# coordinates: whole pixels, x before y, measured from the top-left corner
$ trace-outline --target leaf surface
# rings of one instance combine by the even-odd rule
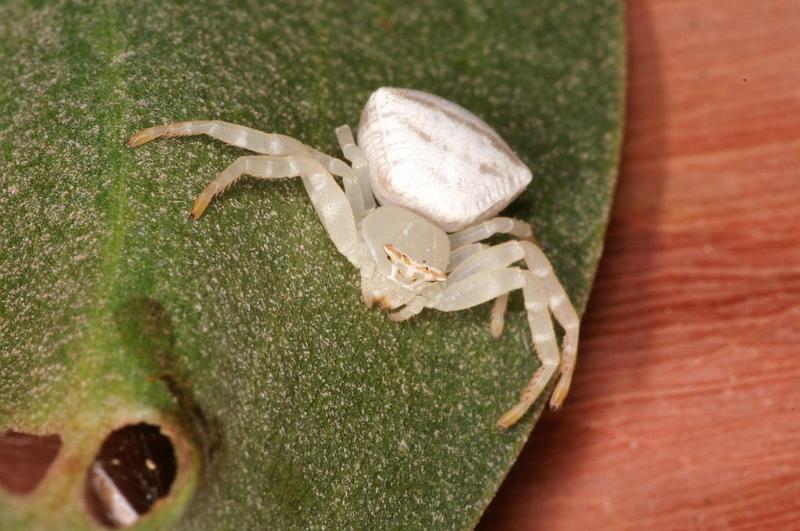
[[[145,421],[162,426],[175,441],[179,473],[169,496],[141,521],[145,527],[237,529],[245,527],[467,528],[478,520],[530,433],[540,407],[506,434],[495,430],[495,421],[514,401],[536,366],[520,294],[514,294],[501,340],[489,336],[489,305],[451,314],[429,311],[398,325],[360,302],[359,275],[330,243],[299,181],[260,182],[244,179],[211,205],[204,218],[192,224],[185,218],[193,199],[210,179],[243,152],[206,138],[163,140],[132,151],[123,142],[137,128],[185,119],[221,119],[291,136],[338,157],[333,128],[346,122],[355,128],[367,96],[378,86],[416,87],[459,103],[490,123],[534,171],[533,185],[505,212],[529,221],[577,308],[584,308],[601,251],[619,158],[624,89],[624,45],[621,4],[616,0],[511,3],[443,1],[400,5],[393,2],[139,2],[7,2],[0,6],[0,392],[0,430],[60,435],[63,447],[35,491],[22,497],[0,489],[0,527],[91,526],[83,502],[85,472],[105,435],[125,423]]]

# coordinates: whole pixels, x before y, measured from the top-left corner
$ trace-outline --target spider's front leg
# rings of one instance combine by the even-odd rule
[[[266,156],[245,156],[238,159],[217,176],[201,193],[195,201],[190,215],[194,220],[201,216],[213,198],[227,189],[243,175],[248,175],[262,179],[274,179],[300,176],[311,201],[334,245],[352,263],[358,267],[361,256],[354,215],[347,198],[330,173],[315,159],[305,156],[288,156],[284,157]]]
[[[158,138],[167,138],[185,136],[205,135],[231,145],[239,147],[262,154],[277,155],[300,154],[306,154],[309,147],[294,138],[280,134],[263,132],[249,127],[218,120],[195,120],[193,121],[173,122],[140,130],[133,134],[127,142],[130,147],[137,147]]]
[[[217,140],[261,154],[279,156],[300,155],[310,157],[322,164],[327,171],[342,178],[346,196],[356,218],[360,218],[367,204],[367,209],[375,205],[370,194],[367,198],[362,191],[363,185],[352,168],[342,161],[321,152],[289,136],[275,133],[267,133],[248,127],[218,120],[192,121],[175,122],[139,130],[126,141],[130,147],[136,147],[161,137],[166,138],[184,136],[206,135]]]

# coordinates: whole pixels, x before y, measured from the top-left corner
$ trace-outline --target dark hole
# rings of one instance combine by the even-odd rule
[[[176,460],[173,446],[169,438],[161,433],[158,426],[142,423],[125,426],[112,432],[104,441],[87,473],[85,489],[88,508],[98,521],[107,527],[125,527],[133,524],[152,507],[157,500],[167,495],[176,474]]]
[[[62,442],[59,434],[43,435],[36,435],[12,431],[9,430],[0,435],[0,484],[12,494],[23,495],[32,492],[44,477],[49,467],[55,459],[61,447]]]

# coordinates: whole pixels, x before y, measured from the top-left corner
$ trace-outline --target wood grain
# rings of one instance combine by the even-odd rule
[[[561,413],[545,415],[480,525],[481,529],[800,529],[800,3],[796,0],[640,0],[628,3],[629,59],[629,101],[622,172],[603,259],[585,321],[582,349],[572,393]]]

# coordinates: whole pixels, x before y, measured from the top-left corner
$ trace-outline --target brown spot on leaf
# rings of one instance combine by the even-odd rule
[[[57,434],[39,435],[17,432],[9,430],[0,435],[0,485],[16,496],[30,494],[43,479],[52,463],[55,459],[62,445],[61,437]]]

